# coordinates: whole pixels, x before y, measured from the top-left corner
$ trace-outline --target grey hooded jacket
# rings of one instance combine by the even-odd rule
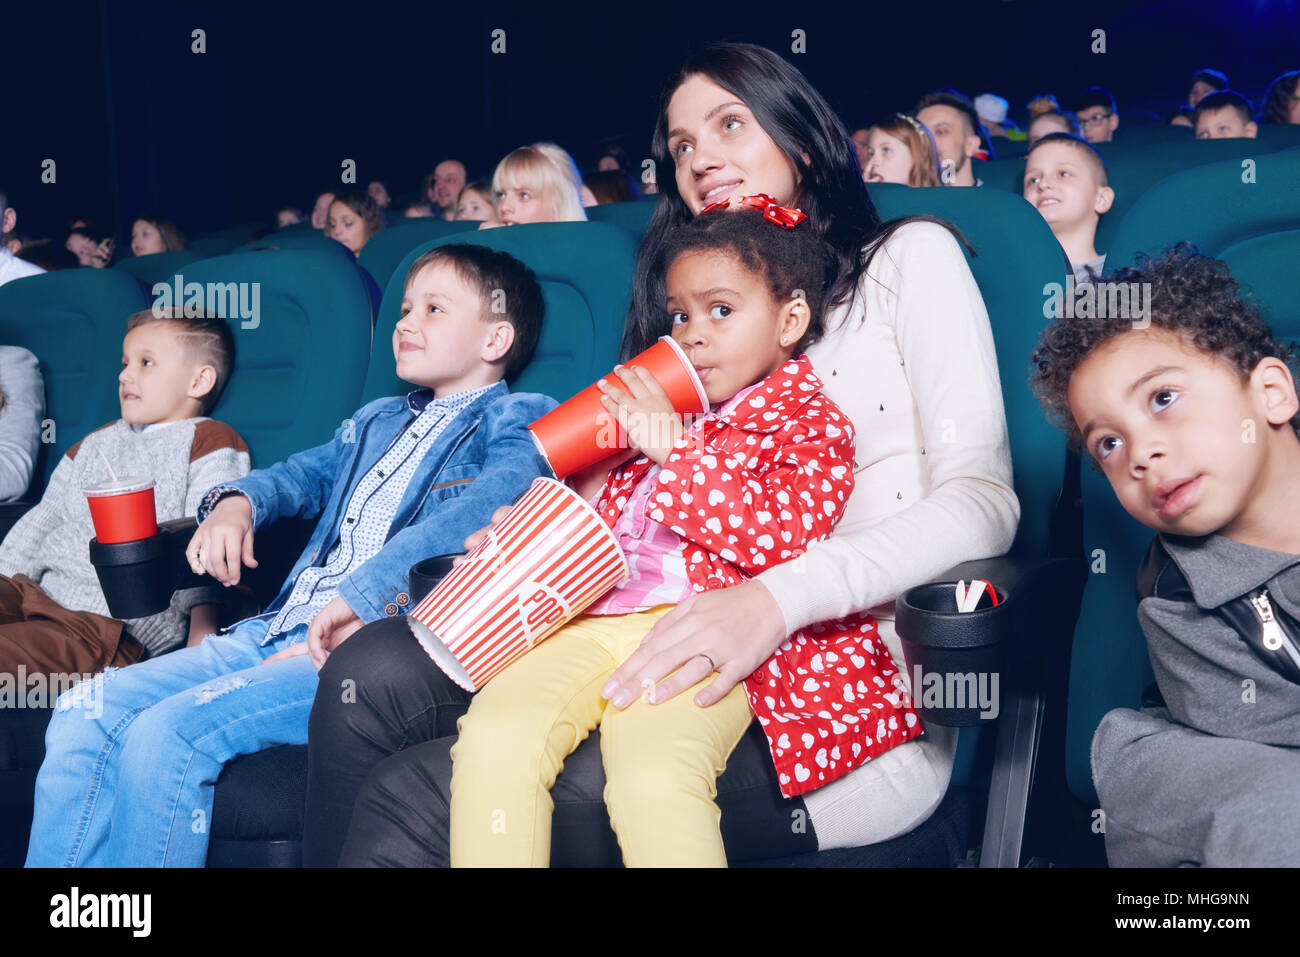
[[[1147,596],[1139,604],[1138,614],[1165,707],[1111,710],[1103,719],[1092,741],[1092,774],[1105,815],[1106,852],[1112,866],[1300,866],[1300,687],[1259,656],[1240,634],[1215,612],[1226,603],[1267,587],[1272,606],[1300,620],[1300,555],[1265,550],[1217,535],[1202,538],[1160,537],[1167,552],[1188,582],[1194,602]]]

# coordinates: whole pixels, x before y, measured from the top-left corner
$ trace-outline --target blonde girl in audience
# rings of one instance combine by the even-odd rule
[[[514,150],[499,163],[492,177],[492,191],[495,198],[497,223],[485,223],[479,228],[489,228],[494,225],[587,220],[581,193],[582,180],[572,156],[553,143],[538,143]]]

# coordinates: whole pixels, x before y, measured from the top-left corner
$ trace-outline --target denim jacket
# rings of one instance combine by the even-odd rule
[[[398,606],[394,597],[409,594],[407,579],[410,566],[427,557],[462,551],[465,537],[488,524],[495,508],[514,502],[537,477],[552,474],[527,432],[527,426],[556,405],[547,396],[525,393],[511,395],[502,381],[474,400],[451,422],[422,460],[404,495],[381,550],[339,583],[339,594],[364,623],[412,611],[410,602]],[[332,441],[221,486],[238,490],[251,501],[254,532],[263,530],[282,517],[321,518],[279,593],[259,618],[274,615],[287,600],[301,571],[326,557],[338,537],[338,527],[356,484],[379,460],[412,415],[405,395],[377,399],[364,406],[337,430]],[[213,504],[206,501],[197,514],[202,523]]]

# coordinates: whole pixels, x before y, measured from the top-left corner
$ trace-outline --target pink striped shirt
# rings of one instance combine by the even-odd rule
[[[623,585],[611,589],[585,610],[587,615],[619,615],[644,611],[662,604],[676,604],[692,594],[692,587],[687,575],[684,556],[685,542],[665,525],[648,518],[648,501],[656,486],[660,467],[656,464],[650,468],[633,490],[612,530],[628,561],[630,572],[629,580]],[[726,414],[761,383],[745,388],[694,422],[688,432],[693,431],[703,422]]]

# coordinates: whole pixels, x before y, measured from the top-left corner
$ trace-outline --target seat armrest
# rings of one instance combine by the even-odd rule
[[[909,674],[919,665],[924,672],[993,674],[1004,672],[1003,662],[1041,661],[1044,648],[1042,623],[1052,620],[1062,603],[1068,604],[1081,587],[1082,559],[1065,558],[1025,558],[1006,556],[963,563],[932,582],[911,588],[897,600],[895,627],[904,648]],[[998,600],[986,589],[974,611],[958,612],[954,587],[958,581],[982,580],[991,584]],[[962,725],[976,722],[973,714],[959,715],[959,709],[923,710],[923,716],[940,723]]]
[[[1088,571],[1084,558],[1005,556],[963,563],[939,577],[942,582],[983,579],[995,586],[1001,599],[997,608],[985,607],[987,598],[975,612],[938,615],[939,619],[963,619],[965,644],[952,648],[909,645],[908,630],[924,640],[953,631],[954,622],[937,621],[934,613],[905,608],[905,595],[898,602],[896,628],[906,653],[934,663],[948,675],[985,668],[1000,678],[996,705],[997,729],[981,853],[981,867],[1018,867],[1026,845],[1051,855],[1067,825],[1063,818],[1067,795],[1064,772],[1065,710],[1073,632]],[[942,724],[973,724],[980,715],[970,708],[951,712],[960,720],[948,721],[944,709],[923,718]],[[913,688],[913,697],[924,704],[924,689]]]
[[[158,613],[167,608],[176,590],[218,585],[211,576],[194,574],[185,558],[185,551],[198,525],[196,517],[190,516],[159,523],[159,533],[152,538],[119,544],[103,545],[92,539],[89,546],[91,562],[95,567],[111,614],[118,619],[142,617]],[[273,534],[262,533],[254,547],[259,562],[256,568],[244,568],[239,581],[252,589],[258,608],[265,608],[274,598],[311,535],[316,522],[287,518],[272,525]]]

